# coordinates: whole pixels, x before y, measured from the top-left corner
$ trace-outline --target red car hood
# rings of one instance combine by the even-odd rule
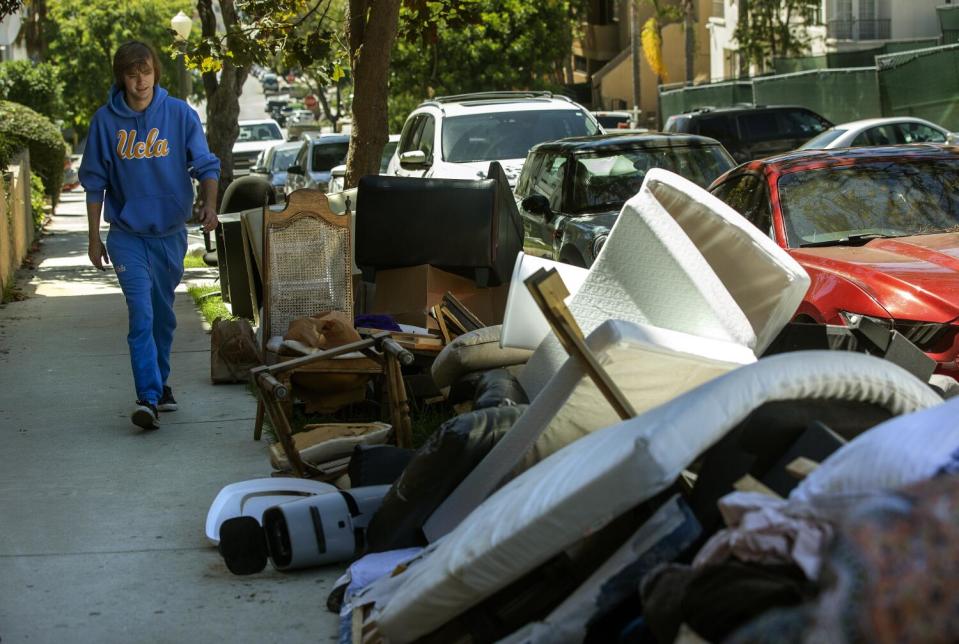
[[[879,302],[894,319],[947,322],[959,317],[959,233],[944,233],[874,240],[861,247],[836,246],[830,247],[791,249],[790,254],[805,267],[831,273],[856,283]]]

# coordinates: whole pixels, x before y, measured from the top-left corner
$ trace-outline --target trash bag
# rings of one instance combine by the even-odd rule
[[[385,497],[382,504],[372,518],[367,531],[367,552],[380,552],[416,546],[425,546],[427,542],[422,532],[422,526],[435,510],[513,425],[528,405],[517,405],[484,409],[460,415],[444,423],[417,452]]]
[[[501,368],[483,372],[477,384],[474,401],[474,409],[482,409],[494,407],[527,404],[529,401],[517,378],[506,368]]]
[[[249,379],[249,370],[261,364],[256,346],[254,333],[248,321],[244,319],[228,320],[217,318],[213,321],[211,336],[211,379],[214,384],[244,382]]]

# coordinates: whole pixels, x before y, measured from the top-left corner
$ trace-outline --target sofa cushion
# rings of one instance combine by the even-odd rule
[[[437,387],[442,389],[451,385],[462,376],[468,373],[519,364],[526,362],[532,352],[526,349],[500,348],[501,324],[475,330],[457,337],[441,351],[433,363],[431,371],[432,377]]]

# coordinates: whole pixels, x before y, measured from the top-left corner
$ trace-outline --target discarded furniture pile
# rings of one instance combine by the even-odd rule
[[[792,258],[732,209],[685,179],[655,168],[624,207],[596,261],[588,271],[525,255],[515,243],[511,207],[493,167],[490,180],[435,183],[437,213],[416,193],[428,180],[367,177],[356,198],[356,266],[377,284],[373,300],[405,296],[407,288],[379,277],[399,270],[418,280],[416,308],[398,312],[437,332],[443,345],[430,368],[435,387],[463,412],[446,422],[414,453],[356,449],[343,464],[351,487],[339,491],[319,466],[293,467],[293,474],[318,480],[259,479],[226,486],[211,506],[206,529],[231,571],[251,575],[271,563],[279,570],[352,562],[326,604],[342,616],[341,642],[522,642],[825,641],[948,638],[958,625],[959,596],[947,571],[957,567],[951,536],[959,536],[959,402],[943,400],[944,380],[932,376],[933,362],[894,330],[867,324],[855,329],[791,323],[809,285],[808,275]],[[315,362],[327,368],[346,352],[359,350],[385,374],[396,429],[408,407],[401,369],[412,356],[385,330],[334,348],[253,369],[263,405],[281,424],[293,374]],[[472,281],[472,293],[429,286],[439,271]],[[489,301],[502,290],[502,319],[484,317],[475,302]],[[305,451],[277,432],[289,463]],[[278,225],[306,219],[291,200]],[[349,276],[349,254],[322,263]],[[273,288],[268,268],[263,283],[266,309]],[[457,235],[467,220],[484,235]],[[418,202],[426,222],[413,216]]]

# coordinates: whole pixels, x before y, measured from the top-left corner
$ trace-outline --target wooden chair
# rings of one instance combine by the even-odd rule
[[[268,207],[263,208],[261,269],[263,277],[263,311],[261,323],[261,358],[265,365],[296,363],[277,372],[289,389],[298,377],[336,386],[378,375],[386,375],[387,390],[391,399],[400,400],[399,392],[393,390],[404,387],[401,375],[388,373],[387,362],[366,351],[362,356],[349,357],[347,351],[323,352],[323,356],[306,356],[310,360],[291,361],[266,349],[270,338],[284,335],[293,319],[334,311],[342,311],[352,320],[353,314],[351,237],[349,216],[336,215],[331,211],[326,196],[318,190],[299,190],[291,194],[284,210],[275,212]],[[266,408],[262,395],[258,404],[253,438],[259,440]],[[292,396],[282,398],[286,413],[292,408]],[[404,426],[396,426],[398,437],[404,431]],[[348,398],[340,398],[333,404],[349,402]],[[355,390],[363,393],[362,385]]]

